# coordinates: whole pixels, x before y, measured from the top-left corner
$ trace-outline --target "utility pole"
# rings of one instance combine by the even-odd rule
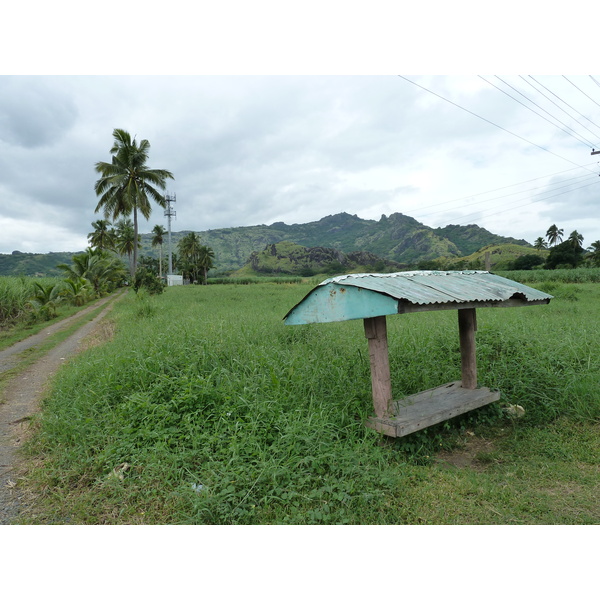
[[[176,194],[165,194],[165,199],[167,203],[167,207],[165,209],[164,214],[168,219],[168,237],[169,259],[169,264],[168,275],[173,275],[172,258],[171,235],[171,218],[176,217],[176,212],[170,203],[176,202]]]
[[[599,151],[595,151],[595,150],[593,147],[591,154],[591,155],[595,155],[600,154],[600,149]]]

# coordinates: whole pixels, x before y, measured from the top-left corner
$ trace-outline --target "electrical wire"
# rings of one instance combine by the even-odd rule
[[[591,75],[589,76],[600,88],[600,83],[592,76]]]
[[[584,115],[560,97],[547,87],[530,75],[528,76],[539,85],[545,89],[570,108],[579,115],[584,118],[600,130],[600,126],[597,125],[592,121],[585,115]]]
[[[478,76],[484,81],[500,91],[516,102],[523,106],[538,116],[572,137],[587,147],[591,147],[595,144],[578,135],[574,135],[563,129],[539,113],[516,98],[492,83],[481,76]],[[547,111],[528,98],[518,90],[497,76],[496,77],[506,85],[520,94],[535,105],[546,112],[560,123],[572,131],[576,134],[576,132],[561,121],[555,117],[554,117]]]
[[[460,208],[467,208],[478,204],[482,204],[502,199],[521,194],[525,194],[531,192],[540,188],[540,186],[518,191],[488,199],[470,203]],[[585,174],[554,183],[549,185],[553,186],[557,186],[545,191],[554,191],[568,187],[572,187],[573,183],[568,183],[565,185],[556,185],[559,184],[564,184],[565,182],[572,181],[579,179],[593,177],[589,174]],[[411,216],[417,218],[422,218],[443,212],[445,212],[449,209],[442,209],[442,210],[425,213],[417,212]]]
[[[582,90],[575,84],[569,80],[566,76],[563,75],[562,77],[566,80],[583,94],[593,102],[597,105],[600,106],[600,104],[590,96]]]
[[[491,121],[452,101],[429,89],[413,81],[402,75],[398,75],[398,77],[435,96],[472,115],[514,136],[523,141],[570,163],[576,166],[581,166],[574,162],[534,143],[511,131]]]
[[[543,176],[504,186],[483,192],[472,194],[458,198],[430,205],[423,207],[426,209],[468,199],[487,194],[522,185],[543,179],[544,179],[572,171],[578,168],[585,168],[596,163],[594,162],[581,166],[583,167],[577,167],[554,173],[549,175]]]
[[[566,111],[558,104],[537,88],[529,81],[520,75],[519,77],[526,83],[530,86],[550,102],[566,114],[567,116],[575,121],[582,127],[588,131],[593,135],[598,135],[578,120],[571,115]],[[576,112],[578,112],[561,98],[557,97],[553,92],[552,93],[565,104],[571,108]],[[600,130],[599,126],[594,124],[591,120],[580,113],[578,113],[589,121],[596,127]],[[529,76],[533,80],[540,85],[533,77]]]
[[[517,209],[532,205],[532,204],[553,198],[582,189],[589,187],[593,185],[598,185],[600,181],[598,181],[582,186],[550,196],[545,197],[514,207],[508,208],[489,214],[485,215],[480,212],[476,212],[465,215],[469,218],[465,220],[454,224],[462,225],[471,221],[474,215],[480,215],[478,219],[484,219]]]

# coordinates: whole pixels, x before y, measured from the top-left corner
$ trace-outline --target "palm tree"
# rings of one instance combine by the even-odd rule
[[[600,266],[600,240],[599,240],[592,243],[588,250],[588,251],[592,253],[588,257],[591,262],[597,266]]]
[[[112,155],[112,163],[97,162],[94,169],[102,176],[96,182],[94,188],[96,193],[100,198],[95,211],[103,209],[105,217],[114,220],[122,216],[128,216],[133,212],[134,239],[138,240],[138,211],[148,220],[152,211],[150,198],[163,208],[167,205],[164,196],[158,191],[166,189],[166,179],[175,179],[170,171],[162,169],[149,169],[146,164],[150,146],[149,140],[143,140],[138,144],[124,129],[113,129],[114,144],[110,151]],[[137,244],[134,244],[132,269],[134,273],[137,266]]]
[[[546,241],[541,237],[539,237],[535,240],[534,244],[534,248],[538,250],[542,250],[547,249],[548,246]]]
[[[104,250],[107,249],[113,249],[115,240],[114,237],[114,231],[111,224],[108,220],[101,219],[94,222],[92,224],[94,231],[88,234],[87,238],[91,247]]]
[[[201,246],[200,250],[199,259],[199,265],[203,272],[203,283],[207,286],[207,280],[208,272],[213,266],[213,262],[212,260],[215,256],[214,252],[211,247],[205,246]]]
[[[199,278],[198,273],[200,268],[199,263],[201,250],[202,246],[200,242],[200,239],[196,233],[190,232],[180,239],[178,243],[178,248],[181,261],[183,266],[184,276],[187,275],[191,281],[197,281]]]
[[[546,232],[546,237],[548,240],[550,245],[554,246],[558,243],[562,242],[562,237],[564,233],[564,229],[558,229],[554,223]]]
[[[571,243],[574,248],[582,248],[583,246],[583,236],[580,234],[575,230],[570,235],[568,239]]]
[[[167,231],[162,225],[155,225],[152,231],[154,235],[152,239],[152,247],[159,245],[159,275],[162,280],[162,246],[164,241],[164,237]]]
[[[70,280],[77,281],[80,277],[89,281],[97,295],[101,295],[105,291],[109,291],[115,288],[124,278],[125,273],[123,263],[113,255],[104,250],[88,248],[84,253],[73,256],[71,265],[65,264],[60,264],[56,267],[64,271]]]
[[[34,311],[34,318],[41,317],[45,320],[49,320],[57,316],[56,305],[60,302],[61,298],[60,293],[61,289],[61,285],[57,283],[52,283],[44,285],[38,282],[34,282],[34,297],[30,299],[29,304]]]
[[[75,278],[68,278],[63,281],[63,288],[61,292],[61,296],[67,299],[75,306],[83,306],[93,295],[94,291],[92,285],[89,280],[79,276]]]
[[[122,219],[117,223],[114,248],[121,255],[127,254],[128,258],[131,278],[134,278],[136,269],[132,260],[132,255],[136,253],[141,244],[139,234],[137,237],[137,245],[135,242],[135,234],[134,227],[130,219]]]

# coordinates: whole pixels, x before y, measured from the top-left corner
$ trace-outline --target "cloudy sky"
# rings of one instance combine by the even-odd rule
[[[177,196],[175,230],[202,230],[260,224],[309,222],[343,211],[369,220],[400,211],[431,227],[475,223],[495,233],[533,241],[555,223],[567,235],[576,228],[587,246],[600,238],[600,220],[597,209],[600,192],[600,156],[591,155],[592,148],[600,148],[600,75],[570,75],[563,61],[539,75],[527,75],[511,63],[511,75],[473,74],[487,71],[482,64],[468,65],[468,75],[421,75],[416,62],[380,63],[375,75],[358,63],[349,68],[313,59],[304,69],[288,62],[288,67],[235,68],[227,61],[220,67],[182,70],[172,75],[111,75],[115,61],[98,70],[98,61],[86,71],[66,62],[66,68],[36,68],[38,56],[0,76],[0,253],[21,252],[77,251],[85,248],[92,221],[97,220],[94,163],[109,160],[113,128],[121,128],[151,143],[149,167],[169,169],[175,176],[167,190]],[[155,224],[167,225],[162,209],[156,206],[149,222],[141,222],[140,231],[149,232]]]

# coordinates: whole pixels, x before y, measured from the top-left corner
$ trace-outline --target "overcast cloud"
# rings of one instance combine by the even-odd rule
[[[534,241],[554,223],[568,234],[577,228],[587,246],[600,238],[598,157],[591,155],[592,147],[600,147],[600,85],[589,76],[500,76],[511,88],[494,76],[432,76],[406,75],[410,80],[468,110],[474,115],[395,75],[370,76],[0,76],[0,253],[74,251],[85,248],[92,221],[97,220],[94,163],[109,160],[113,128],[122,128],[151,144],[149,166],[171,170],[175,177],[167,189],[177,195],[175,231],[215,229],[276,222],[305,223],[342,211],[372,220],[398,211],[431,226],[475,223],[495,233]],[[167,225],[161,209],[156,206],[149,222],[141,222],[140,231],[149,232],[155,224]],[[553,122],[551,123],[519,103],[516,98]],[[504,89],[512,99],[487,82]]]

